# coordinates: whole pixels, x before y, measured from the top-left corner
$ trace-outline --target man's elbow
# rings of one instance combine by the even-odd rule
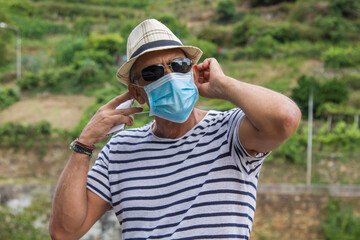
[[[290,107],[284,111],[283,112],[281,117],[282,133],[282,137],[285,139],[289,138],[296,130],[300,123],[301,119],[301,112],[297,105],[294,104],[292,107]]]
[[[52,240],[69,240],[74,239],[76,238],[71,238],[69,235],[65,234],[65,233],[62,228],[58,225],[53,222],[55,221],[50,220],[49,227],[49,233]]]
[[[49,226],[49,233],[52,240],[59,240],[64,239],[62,235],[61,235],[59,230],[54,225],[50,223]]]

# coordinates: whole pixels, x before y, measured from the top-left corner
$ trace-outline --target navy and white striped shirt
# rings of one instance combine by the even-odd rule
[[[244,114],[240,109],[233,109],[225,112],[209,111],[202,121],[180,139],[169,139],[156,137],[152,132],[150,123],[140,128],[125,130],[114,136],[102,150],[88,175],[87,186],[93,192],[111,204],[122,227],[122,236],[124,240],[161,239],[249,239],[256,206],[256,197],[258,177],[262,163],[266,155],[256,158],[249,155],[244,149],[239,141],[238,130],[239,123]]]

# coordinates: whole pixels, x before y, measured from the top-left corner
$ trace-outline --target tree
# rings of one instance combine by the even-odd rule
[[[308,115],[308,103],[310,86],[312,86],[313,90],[314,101],[313,104],[313,111],[317,113],[317,110],[323,102],[321,91],[321,87],[318,81],[313,77],[303,75],[297,80],[298,86],[294,88],[293,88],[291,93],[291,97],[299,106],[302,112],[302,117],[307,117]]]
[[[343,103],[348,100],[349,96],[349,91],[344,83],[337,79],[332,79],[325,82],[321,84],[313,77],[303,75],[297,80],[298,86],[292,89],[291,98],[300,106],[303,116],[307,118],[308,112],[308,108],[309,90],[311,85],[313,88],[313,109],[314,113],[321,112],[319,110],[322,105],[326,103],[333,103],[338,104]]]

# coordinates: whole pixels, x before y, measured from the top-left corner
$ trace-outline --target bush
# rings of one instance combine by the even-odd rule
[[[136,17],[136,11],[124,7],[128,4],[117,3],[116,7],[112,6],[99,6],[98,2],[94,2],[94,4],[89,4],[85,1],[83,2],[87,4],[80,4],[79,2],[71,3],[65,3],[61,1],[40,1],[36,4],[38,8],[42,9],[41,14],[46,17],[61,18],[65,16],[74,19],[80,16],[88,17],[92,17],[117,18],[121,16],[125,18],[132,18]]]
[[[251,7],[253,7],[268,6],[274,5],[285,2],[296,2],[296,0],[250,0],[249,2]]]
[[[346,84],[348,88],[355,90],[360,90],[360,73],[354,72],[350,72],[352,73],[345,74],[343,77],[343,79]]]
[[[99,64],[94,61],[90,59],[85,59],[77,69],[79,76],[77,83],[74,87],[83,88],[97,82],[102,83],[100,82],[103,82],[103,78],[98,76],[103,76],[105,75],[102,68]]]
[[[43,51],[40,52],[36,54],[23,54],[21,58],[22,68],[34,73],[37,73],[44,69],[49,62],[49,56]]]
[[[147,0],[131,0],[133,1],[125,0],[62,0],[58,2],[67,3],[83,3],[91,5],[106,6],[116,7],[120,6],[128,8],[136,8],[136,9],[140,8],[144,8],[148,6],[149,5],[149,1]],[[52,2],[53,0],[49,1]]]
[[[360,239],[360,217],[354,215],[354,210],[350,206],[342,204],[339,200],[334,198],[330,198],[327,207],[327,217],[323,223],[323,227],[325,235],[325,240],[336,240],[340,239],[349,240],[353,240]]]
[[[359,147],[360,143],[360,131],[356,125],[355,124],[349,125],[342,121],[341,121],[337,123],[330,136],[333,139],[333,143],[337,149],[339,147],[346,150],[353,150]]]
[[[277,48],[278,50],[279,43],[269,35],[265,35],[260,37],[255,40],[255,42],[241,50],[239,50],[236,54],[235,59],[252,59],[267,58],[271,58],[275,57],[278,52]]]
[[[0,66],[6,65],[5,64],[8,62],[7,51],[8,53],[7,46],[9,43],[12,36],[14,36],[14,34],[12,31],[12,30],[0,28]],[[4,22],[8,23],[11,22],[5,11],[0,7],[0,22]]]
[[[28,91],[29,93],[48,92],[59,94],[59,93],[66,94],[77,94],[87,90],[91,90],[97,87],[100,87],[108,83],[112,76],[108,73],[104,67],[94,61],[94,60],[86,58],[78,61],[78,64],[69,66],[59,69],[50,69],[38,74],[27,72],[24,77],[17,81],[19,88],[24,91]]]
[[[38,10],[34,5],[34,4],[27,0],[13,0],[11,1],[7,1],[7,3],[6,7],[8,10],[10,12],[24,16],[35,16],[38,11]]]
[[[356,95],[350,99],[349,104],[350,105],[355,108],[360,109],[360,94],[358,94]]]
[[[348,21],[338,16],[328,15],[324,16],[319,16],[315,17],[314,22],[313,20],[312,26],[317,30],[319,35],[321,39],[326,40],[330,40],[334,42],[338,42],[342,40],[350,40],[353,38],[359,38],[355,35],[357,35],[356,30],[352,24]]]
[[[235,45],[244,45],[248,43],[251,39],[252,38],[260,36],[266,27],[265,26],[262,21],[258,18],[250,15],[248,15],[241,21],[234,26],[234,34],[233,40]]]
[[[254,58],[261,58],[259,57],[269,58],[273,57],[276,53],[277,52],[278,42],[272,37],[268,35],[264,36],[256,39],[256,41],[249,47],[248,47],[252,53]]]
[[[359,45],[355,48],[351,47],[351,46],[346,48],[338,47],[332,47],[322,54],[322,59],[325,63],[325,67],[335,68],[350,67],[354,67],[360,64],[360,45]]]
[[[299,164],[305,167],[306,163],[307,162],[303,159],[306,159],[307,137],[307,127],[299,127],[289,139],[282,145],[277,149],[272,152],[267,159],[271,161],[275,160],[276,161],[283,160],[287,161],[291,163]]]
[[[267,32],[264,34],[270,35],[276,40],[282,43],[300,40],[301,38],[301,34],[297,24],[288,22],[278,22],[276,24],[273,28],[269,28]]]
[[[170,13],[167,13],[159,15],[153,17],[158,20],[168,27],[178,38],[186,38],[188,35],[188,31],[187,26],[179,21],[179,18],[178,18],[174,15]]]
[[[185,42],[187,43],[185,44],[195,46],[199,48],[203,51],[203,54],[200,60],[198,61],[200,62],[206,58],[213,57],[217,52],[217,47],[215,44],[205,40],[195,39],[197,38],[192,38]]]
[[[36,17],[32,17],[30,22],[28,17],[26,17],[18,15],[13,15],[12,18],[13,21],[16,26],[19,26],[22,37],[35,38],[41,38],[45,36],[45,35],[54,34],[66,33],[69,32],[68,26],[66,24],[54,23],[49,22]]]
[[[15,102],[19,100],[19,96],[17,92],[12,88],[4,88],[0,87],[0,111],[11,105]]]
[[[73,31],[74,35],[81,36],[89,36],[91,32],[91,29],[95,22],[95,21],[93,18],[89,17],[79,17],[78,19],[77,17],[72,27],[72,33]]]
[[[310,22],[317,16],[326,16],[330,14],[331,14],[331,10],[329,6],[327,4],[323,4],[323,2],[315,1],[297,1],[293,8],[291,10],[289,14],[289,20],[293,21],[304,22]]]
[[[48,142],[51,135],[52,131],[50,123],[46,122],[45,120],[34,125],[30,125],[26,126],[19,124],[11,122],[5,123],[0,127],[0,148],[19,148],[24,146],[28,148],[33,146],[38,143],[43,141]]]
[[[84,50],[86,46],[85,41],[81,38],[73,39],[71,36],[70,38],[66,38],[59,43],[53,54],[54,57],[56,61],[57,65],[63,66],[68,65],[72,63],[76,52]]]
[[[349,0],[331,0],[329,1],[331,9],[335,12],[333,13],[349,18],[356,18],[360,15],[357,14],[360,12],[360,5],[359,1]]]
[[[250,45],[259,38],[269,36],[278,42],[283,43],[287,42],[296,41],[304,38],[302,36],[303,28],[300,24],[292,23],[284,21],[279,21],[274,24],[258,18],[253,16],[248,16],[234,26],[234,45]]]
[[[226,23],[231,21],[234,17],[236,13],[236,6],[234,1],[232,0],[221,0],[217,2],[216,12],[218,15],[218,21],[221,22]]]
[[[293,41],[295,42],[291,42],[279,45],[278,49],[278,53],[277,56],[281,56],[282,58],[295,57],[300,57],[305,58],[316,59],[320,60],[321,55],[323,52],[327,47],[324,43],[320,42],[302,41]]]
[[[105,34],[99,35],[91,34],[88,40],[88,44],[90,48],[97,50],[101,50],[106,51],[112,56],[116,54],[123,53],[127,50],[125,50],[125,44],[126,46],[124,39],[118,34]]]
[[[120,35],[126,38],[127,39],[133,29],[138,25],[138,21],[131,20],[127,20],[127,21],[122,22],[120,26],[117,26],[116,24],[117,29],[116,30],[117,32],[120,28]]]
[[[205,40],[213,43],[219,46],[227,47],[231,47],[233,39],[232,32],[232,30],[227,27],[215,25],[216,26],[206,26],[200,29],[200,30],[197,36],[198,39]]]
[[[348,100],[349,96],[349,91],[346,86],[344,82],[334,78],[323,83],[321,89],[321,93],[323,97],[324,102],[333,103],[343,103]]]
[[[109,51],[101,50],[89,49],[91,50],[85,50],[76,52],[74,57],[73,59],[73,63],[77,69],[78,68],[84,64],[84,62],[88,62],[90,59],[101,66],[106,67],[106,65],[115,63],[114,62],[114,58],[107,52]]]
[[[324,124],[314,136],[314,142],[318,144],[322,149],[324,146],[331,147],[333,152],[340,149],[342,151],[352,151],[358,148],[360,141],[360,131],[355,124],[348,124],[343,121],[338,121],[333,129],[329,129],[328,124]]]
[[[34,74],[30,72],[26,72],[22,77],[22,78],[17,80],[16,83],[18,87],[22,90],[26,90],[25,91],[34,89],[40,86],[41,78],[39,75],[40,74]]]

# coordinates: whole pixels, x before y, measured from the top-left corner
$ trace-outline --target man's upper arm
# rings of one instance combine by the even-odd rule
[[[276,139],[276,134],[273,135],[273,137],[267,136],[257,129],[255,127],[245,115],[241,120],[239,124],[238,132],[240,141],[242,145],[249,154],[255,157],[257,153],[262,153],[269,152],[280,146],[283,142],[283,140]]]

